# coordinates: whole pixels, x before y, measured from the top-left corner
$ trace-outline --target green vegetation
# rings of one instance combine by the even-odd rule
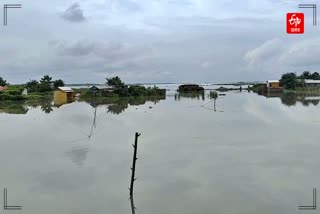
[[[215,99],[219,98],[218,97],[218,95],[217,91],[210,91],[210,98]]]
[[[230,88],[222,87],[223,86],[220,87],[214,90],[216,90],[221,92],[228,91],[237,90],[241,90],[242,89],[241,86],[238,88]]]
[[[0,78],[0,86],[4,86],[8,84],[6,81],[7,80],[4,80],[1,76]]]
[[[14,101],[19,101],[27,99],[25,97],[21,95],[22,93],[23,87],[21,86],[13,86],[9,85],[7,90],[0,91],[0,101],[5,101],[9,100]]]
[[[16,102],[10,101],[3,101],[1,102],[0,103],[0,113],[4,113],[13,114],[26,114],[28,110],[29,109],[25,106],[23,101],[14,101]]]
[[[95,97],[102,97],[100,98],[107,97],[151,97],[164,96],[166,95],[166,91],[155,86],[146,88],[146,87],[139,85],[131,85],[129,86],[124,83],[118,76],[110,78],[106,78],[107,81],[106,84],[113,87],[113,91],[109,93],[101,93],[95,94]],[[94,95],[93,94],[90,89],[80,88],[82,89],[75,89],[75,92],[81,94],[81,97],[88,98],[92,97]]]
[[[320,80],[320,76],[318,72],[315,72],[311,74],[309,71],[305,71],[300,75],[299,76],[292,72],[283,74],[281,77],[280,82],[281,85],[286,89],[292,90],[296,90],[296,88],[303,88],[303,84],[305,79],[318,80]]]
[[[318,72],[315,72],[311,74],[309,71],[305,71],[299,76],[297,77],[300,79],[307,79],[320,80],[320,76]]]
[[[165,96],[165,90],[160,89],[157,87],[156,86],[147,88],[143,86],[139,85],[131,85],[129,86],[124,83],[117,75],[116,77],[108,78],[106,78],[107,82],[105,83],[109,86],[113,86],[114,88],[114,96],[124,97],[128,97],[135,96],[133,97],[146,96]]]
[[[29,80],[26,84],[22,85],[9,85],[7,83],[4,79],[0,78],[0,83],[3,85],[8,85],[8,88],[8,89],[0,92],[0,101],[13,100],[13,101],[24,100],[48,100],[53,98],[53,90],[61,86],[65,86],[64,81],[60,79],[54,80],[49,75],[45,75],[39,80]],[[164,97],[166,94],[166,90],[157,88],[156,86],[147,88],[143,86],[139,85],[133,85],[127,86],[117,75],[116,77],[106,78],[108,86],[113,86],[109,89],[111,90],[107,89],[107,93],[101,93],[95,94],[88,88],[76,89],[75,92],[80,94],[82,98],[83,97],[92,97],[93,95],[96,97],[160,97]],[[25,88],[27,89],[28,93],[27,95],[22,95],[22,93]]]
[[[295,89],[297,85],[298,81],[297,80],[297,76],[296,74],[291,72],[292,73],[287,73],[283,74],[280,80],[280,83],[284,88],[289,89]]]
[[[49,92],[55,90],[53,89],[65,85],[63,80],[60,79],[56,80],[53,81],[51,76],[46,75],[39,80],[41,81],[34,80],[30,80],[30,81],[26,83],[26,87],[30,93],[37,92]]]
[[[8,88],[9,89],[5,90],[0,91],[0,101],[12,101],[33,100],[41,100],[52,99],[52,92],[55,88],[60,86],[64,86],[64,83],[62,79],[52,81],[52,77],[45,75],[44,77],[40,79],[40,81],[35,80],[31,80],[24,85],[9,85],[6,80],[0,77],[0,86],[7,86]],[[22,93],[25,88],[29,89],[28,90],[28,95],[22,95]]]

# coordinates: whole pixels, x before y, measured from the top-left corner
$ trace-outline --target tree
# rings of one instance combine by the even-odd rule
[[[116,93],[120,96],[125,97],[123,96],[128,96],[129,92],[128,94],[128,86],[123,82],[122,81],[117,75],[116,77],[108,78],[106,78],[107,82],[108,85],[110,86],[114,86],[115,90],[114,89],[115,93]]]
[[[116,77],[108,78],[106,78],[107,82],[108,85],[111,86],[115,86],[116,88],[121,87],[123,87],[125,85],[123,81],[122,83],[122,81],[117,75]]]
[[[29,92],[37,92],[39,87],[39,82],[36,80],[30,80],[30,81],[26,83],[26,87],[28,88]]]
[[[283,74],[280,80],[280,84],[287,89],[295,89],[297,84],[297,77],[295,73],[286,73],[284,74]]]
[[[42,79],[41,77],[39,88],[38,86],[38,91],[41,92],[51,91],[52,90],[51,85],[52,81],[52,77],[51,77],[47,75],[45,75]]]
[[[53,80],[53,85],[55,88],[64,86],[65,85],[63,80],[59,79],[54,81]]]
[[[312,79],[312,75],[309,71],[305,71],[302,73],[303,74],[298,77],[301,79]]]
[[[7,80],[4,80],[1,76],[0,78],[0,86],[4,86],[8,84],[6,81]]]
[[[52,77],[51,77],[47,75],[45,75],[45,76],[41,78],[40,83],[45,84],[43,83],[47,84],[51,84],[52,82]]]
[[[313,74],[312,72],[311,79],[316,80],[320,80],[320,76],[318,72],[314,72]]]

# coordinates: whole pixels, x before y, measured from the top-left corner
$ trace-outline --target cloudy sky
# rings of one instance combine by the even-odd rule
[[[221,82],[253,80],[278,79],[282,73],[292,71],[297,73],[305,70],[320,71],[320,27],[312,27],[312,11],[307,9],[299,9],[298,5],[302,1],[294,0],[244,0],[240,1],[224,0],[217,1],[211,0],[59,0],[52,1],[46,0],[2,0],[0,4],[22,4],[23,9],[9,9],[8,14],[8,26],[0,25],[0,75],[12,83],[23,83],[30,79],[37,79],[46,74],[63,79],[68,83],[103,83],[106,77],[118,75],[126,82]],[[287,35],[286,30],[286,12],[305,12],[305,35]],[[318,3],[319,1],[310,0],[302,3]],[[4,14],[1,9],[0,18]]]

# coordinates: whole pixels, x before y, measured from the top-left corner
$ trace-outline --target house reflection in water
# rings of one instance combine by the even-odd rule
[[[289,107],[297,105],[297,103],[301,103],[304,106],[308,106],[312,104],[313,106],[317,106],[320,102],[320,95],[310,94],[306,93],[306,94],[285,93],[284,93],[276,92],[278,93],[273,93],[259,94],[269,99],[272,98],[280,98],[282,104]]]
[[[54,105],[55,107],[59,107],[63,105],[63,104],[70,103],[75,101],[75,93],[71,88],[67,87],[58,87],[54,92]]]

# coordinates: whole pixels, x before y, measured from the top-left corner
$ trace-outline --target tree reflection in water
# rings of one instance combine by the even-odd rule
[[[158,97],[139,97],[119,98],[97,98],[91,97],[93,98],[81,99],[84,101],[88,103],[92,106],[95,107],[102,106],[106,106],[107,110],[108,113],[117,114],[117,115],[122,113],[130,106],[134,106],[143,105],[147,103],[145,102],[152,102],[156,105],[161,100],[165,100],[166,96],[162,96]]]
[[[42,101],[36,100],[38,101],[32,100],[34,101],[25,101],[21,102],[13,101],[4,102],[0,102],[0,112],[6,113],[9,114],[26,114],[29,110],[31,108],[39,108],[39,106],[41,110],[47,114],[51,113],[53,110],[52,100],[40,100]]]
[[[295,106],[299,103],[306,107],[311,106],[309,105],[317,106],[320,102],[320,95],[318,94],[305,94],[287,93],[278,93],[274,94],[271,93],[262,95],[268,98],[280,98],[282,104],[289,107],[294,106]]]

